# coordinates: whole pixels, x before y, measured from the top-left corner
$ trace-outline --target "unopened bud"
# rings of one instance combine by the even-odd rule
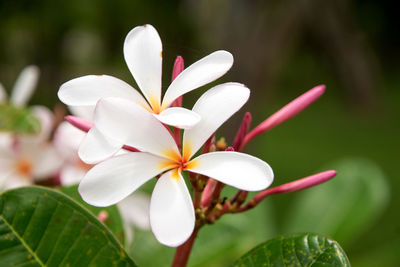
[[[226,149],[227,145],[226,141],[224,137],[221,137],[216,143],[216,147],[218,151],[222,151]]]
[[[93,123],[87,121],[79,117],[74,116],[70,115],[69,115],[65,117],[66,121],[67,121],[72,125],[77,128],[83,131],[87,132],[93,127]]]
[[[98,220],[104,223],[108,218],[108,212],[104,210],[103,210],[101,211],[100,211],[98,215],[97,214],[97,218],[100,219]]]
[[[302,111],[317,100],[325,91],[325,85],[320,85],[313,88],[295,99],[276,112],[261,123],[250,132],[245,137],[241,145],[241,149],[252,139],[262,133],[266,132],[280,124],[288,120],[296,115]]]

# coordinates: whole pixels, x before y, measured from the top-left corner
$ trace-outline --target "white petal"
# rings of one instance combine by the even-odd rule
[[[79,168],[73,164],[65,164],[67,165],[63,166],[60,172],[60,181],[62,186],[69,186],[77,184],[82,180],[86,173],[85,169]]]
[[[78,154],[82,161],[89,164],[94,164],[104,160],[110,157],[116,153],[116,152],[122,148],[123,144],[107,137],[102,134],[94,125],[86,135],[80,144]]]
[[[165,157],[172,153],[179,154],[179,151],[175,142],[168,130],[154,116],[146,110],[138,105],[134,104],[130,101],[114,98],[108,98],[99,101],[96,110],[94,123],[99,130],[101,132],[108,137],[116,140],[122,143],[150,153]]]
[[[4,183],[0,183],[0,187],[1,191],[3,191],[21,187],[26,186],[32,185],[32,180],[28,177],[21,176],[15,173],[16,172],[12,172],[7,174],[2,178],[5,178],[3,182]]]
[[[14,135],[9,133],[0,133],[0,150],[3,154],[3,151],[12,149],[13,144],[14,140]]]
[[[152,231],[159,242],[165,245],[174,247],[182,244],[189,238],[193,231],[195,222],[195,215],[191,197],[181,174],[176,170],[171,170],[160,177],[153,191],[150,206],[150,220]]]
[[[143,184],[160,173],[165,170],[161,166],[164,159],[145,152],[133,152],[128,154],[117,156],[100,163],[89,170],[85,177],[82,180],[78,188],[83,200],[92,205],[97,206],[107,206],[112,205],[120,201],[129,195]]]
[[[224,151],[222,152],[214,152],[203,154],[194,159],[189,170],[193,172],[208,176],[221,182],[240,189],[248,191],[257,191],[265,189],[272,183],[274,175],[270,166],[265,162],[257,158],[247,154],[236,152]]]
[[[184,108],[178,107],[173,107],[165,109],[159,114],[160,115],[154,114],[155,117],[163,123],[169,125],[179,128],[184,129],[188,129],[192,127],[200,121],[200,116],[194,112],[190,110]]]
[[[167,90],[164,96],[163,101],[163,106],[164,108],[171,104],[175,99],[184,94],[211,82],[217,79],[226,73],[231,67],[233,63],[233,57],[230,53],[226,51],[221,50],[213,53],[201,59],[190,66],[180,73],[176,78],[171,84]]]
[[[38,134],[34,135],[21,135],[19,136],[19,140],[22,144],[22,146],[26,146],[25,145],[29,146],[30,145],[26,143],[40,143],[48,140],[50,136],[53,129],[54,121],[54,116],[52,112],[47,107],[43,106],[32,106],[31,110],[35,117],[39,120],[40,124],[40,131]]]
[[[200,122],[190,129],[184,131],[183,140],[184,155],[188,155],[193,156],[206,141],[222,124],[242,107],[249,98],[250,90],[242,84],[236,83],[226,83],[214,87],[202,95],[195,104],[192,111],[198,114],[201,118]]]
[[[24,68],[16,81],[13,89],[11,94],[10,101],[13,104],[17,106],[24,106],[28,102],[30,98],[33,93],[38,81],[40,69],[36,66],[29,66]]]
[[[162,60],[162,44],[159,36],[155,28],[151,25],[147,24],[147,25],[136,27],[129,32],[125,40],[124,47],[124,57],[130,71],[139,87],[149,102],[154,108],[154,104],[160,105],[161,93]]]
[[[150,210],[150,197],[146,194],[139,192],[135,192],[120,202],[118,204],[118,208],[125,222],[130,229],[132,226],[137,227],[141,229],[146,230],[150,229],[149,208]]]
[[[137,90],[125,82],[117,78],[106,75],[88,75],[71,80],[61,85],[58,96],[63,103],[73,106],[94,106],[99,99],[109,97],[120,97],[137,103],[143,105],[147,105],[147,103]]]
[[[92,122],[94,117],[94,114],[95,106],[68,106],[68,108],[70,111],[72,115],[79,117],[87,121]]]
[[[73,126],[64,120],[57,128],[55,132],[53,142],[55,146],[62,156],[67,159],[71,161],[75,161],[77,159],[79,146],[86,134],[86,133],[80,130]]]
[[[44,179],[49,178],[57,172],[61,167],[63,163],[63,159],[59,154],[55,147],[49,144],[37,146],[36,151],[31,151],[30,155],[28,155],[33,161],[33,170],[32,170],[34,179],[39,181]]]
[[[0,84],[0,103],[3,103],[7,101],[7,93],[5,89],[1,83]]]
[[[33,113],[40,122],[40,129],[39,138],[42,140],[48,140],[53,129],[54,121],[54,116],[51,110],[44,106],[32,106],[31,109]]]

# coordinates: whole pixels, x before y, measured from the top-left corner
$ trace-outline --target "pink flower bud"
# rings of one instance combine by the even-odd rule
[[[240,148],[244,138],[248,132],[251,124],[252,118],[251,114],[250,112],[246,112],[243,118],[242,122],[236,135],[234,140],[233,147],[235,150],[239,151],[239,147]]]
[[[171,81],[175,80],[175,79],[184,69],[184,61],[182,57],[180,56],[178,56],[175,61],[174,64]],[[181,107],[182,105],[182,95],[172,102],[171,106],[174,107]]]
[[[77,128],[83,131],[87,132],[93,127],[93,123],[87,121],[79,117],[74,116],[70,115],[69,115],[65,117],[66,121],[67,121],[72,125]]]
[[[97,218],[100,219],[98,220],[104,223],[108,218],[108,212],[104,210],[103,210],[101,211],[100,211],[98,215],[97,214]]]
[[[313,88],[295,99],[276,112],[256,127],[249,133],[245,137],[241,145],[241,149],[252,139],[262,133],[266,132],[280,124],[290,119],[302,111],[314,102],[324,93],[325,89],[325,85],[320,85]]]

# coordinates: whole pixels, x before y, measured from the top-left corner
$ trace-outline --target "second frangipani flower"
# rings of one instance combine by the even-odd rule
[[[149,25],[135,27],[129,32],[124,43],[124,57],[130,71],[144,96],[128,84],[121,80],[111,76],[103,75],[90,75],[77,78],[63,84],[58,94],[61,101],[77,112],[84,108],[93,110],[98,100],[103,98],[112,97],[127,99],[143,107],[163,123],[169,125],[184,129],[188,129],[197,123],[201,119],[199,115],[192,111],[181,107],[171,107],[172,102],[186,93],[218,79],[230,69],[233,63],[233,57],[229,52],[220,50],[213,53],[192,64],[177,76],[167,89],[162,100],[161,97],[162,63],[162,45],[159,35],[153,26]],[[82,159],[88,163],[95,163],[106,158],[120,149],[122,144],[116,144],[115,140],[105,140],[97,128],[93,126],[84,141],[89,146],[95,143],[110,143],[101,150],[84,155],[80,152]],[[92,120],[86,116],[82,116],[86,119]]]
[[[94,124],[106,137],[114,139],[124,144],[135,147],[145,152],[131,152],[111,158],[97,165],[90,170],[79,185],[79,191],[83,199],[90,204],[98,206],[107,206],[117,203],[129,195],[147,181],[160,174],[152,195],[150,207],[150,221],[152,230],[159,242],[169,246],[177,246],[185,242],[192,233],[195,223],[195,213],[191,197],[183,179],[182,170],[207,176],[234,187],[248,191],[256,191],[266,189],[273,182],[273,172],[269,165],[258,158],[242,153],[230,151],[210,152],[193,158],[194,155],[214,132],[230,117],[242,107],[249,97],[249,89],[239,83],[226,83],[214,87],[201,96],[194,106],[192,110],[201,116],[201,120],[193,127],[184,131],[182,153],[178,148],[173,138],[166,128],[150,113],[144,108],[139,105],[132,105],[130,101],[119,98],[109,98],[100,100],[96,108]]]

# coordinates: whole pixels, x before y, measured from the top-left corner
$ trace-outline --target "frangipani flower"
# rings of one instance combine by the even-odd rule
[[[162,174],[158,180],[151,197],[150,212],[150,221],[152,230],[159,242],[169,246],[178,246],[187,240],[194,229],[195,215],[191,197],[184,181],[182,174],[183,170],[207,176],[229,185],[248,191],[256,191],[264,189],[272,183],[273,173],[268,164],[257,158],[243,153],[228,151],[203,154],[192,159],[194,155],[219,126],[243,106],[249,96],[249,89],[239,83],[225,83],[209,90],[201,96],[194,106],[192,110],[201,116],[201,121],[191,128],[184,131],[182,154],[179,150],[173,138],[168,131],[154,116],[139,105],[131,105],[130,101],[117,98],[109,98],[100,100],[96,108],[94,124],[107,138],[112,138],[124,144],[135,147],[146,152],[135,152],[113,157],[97,165],[90,170],[79,185],[79,191],[83,199],[90,204],[97,206],[106,206],[114,204],[122,200],[143,184],[157,175]]]
[[[15,83],[9,100],[6,91],[0,82],[0,104],[3,104],[9,101],[10,105],[22,107],[26,105],[34,91],[36,87],[38,81],[39,75],[39,67],[31,65],[26,67],[22,70]],[[13,138],[11,134],[7,133],[0,133],[0,149],[4,148],[6,149],[13,142]]]
[[[129,32],[124,42],[124,57],[130,71],[144,96],[128,84],[121,80],[111,76],[103,75],[89,75],[74,79],[62,85],[58,93],[59,99],[73,109],[85,107],[93,110],[99,99],[111,97],[116,97],[129,100],[143,107],[163,123],[169,125],[185,129],[192,127],[201,119],[199,115],[192,111],[181,107],[169,107],[174,100],[186,93],[200,87],[217,79],[227,72],[233,64],[233,57],[228,51],[217,51],[201,59],[187,68],[177,76],[167,89],[162,100],[161,97],[162,51],[162,45],[159,35],[153,26],[149,25],[135,27]],[[79,151],[81,159],[88,163],[96,163],[112,155],[120,149],[123,145],[112,139],[106,138],[94,126],[88,133],[84,141],[93,150],[86,150],[87,155]],[[103,149],[96,150],[94,144]]]
[[[0,148],[0,188],[3,190],[32,184],[36,181],[40,181],[50,177],[58,171],[62,163],[62,159],[52,144],[46,140],[48,140],[53,124],[53,117],[51,111],[44,107],[40,106],[36,106],[31,109],[41,123],[41,132],[37,135],[32,136],[28,135],[21,135],[11,136],[10,140],[5,146]]]

